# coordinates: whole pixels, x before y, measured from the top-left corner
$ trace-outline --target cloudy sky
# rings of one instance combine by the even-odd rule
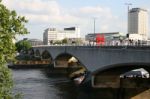
[[[88,33],[89,33],[93,32],[94,22],[94,18],[96,18],[95,24],[96,32],[117,32],[117,31],[125,33],[127,32],[127,5],[124,4],[127,3],[132,3],[132,7],[131,5],[130,8],[134,7],[138,7],[143,8],[149,10],[150,0],[3,0],[3,4],[5,4],[8,8],[12,10],[16,10],[17,13],[22,16],[25,16],[29,21],[26,25],[30,33],[31,34],[22,37],[18,37],[18,39],[21,39],[26,37],[29,38],[34,38],[41,39],[41,41],[43,37],[43,33],[45,29],[50,27],[54,27],[62,29],[66,27],[70,27],[75,26],[79,27],[81,30],[81,36],[83,37]]]

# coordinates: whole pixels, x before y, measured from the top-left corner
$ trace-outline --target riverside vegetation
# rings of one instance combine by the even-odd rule
[[[15,43],[14,45],[13,40],[15,40],[16,35],[19,35],[28,34],[27,28],[25,27],[25,23],[27,23],[27,19],[26,21],[25,17],[19,16],[17,14],[14,10],[12,11],[7,8],[2,2],[2,0],[0,0],[0,99],[13,99],[18,98],[12,92],[13,83],[12,76],[11,72],[6,65],[8,61],[14,59],[15,54],[16,50]]]

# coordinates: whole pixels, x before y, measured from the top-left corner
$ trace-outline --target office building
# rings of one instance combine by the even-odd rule
[[[43,41],[38,39],[28,39],[28,40],[32,47],[33,46],[43,45]]]
[[[95,34],[91,33],[87,34],[85,37],[86,40],[89,41],[93,41],[91,42],[95,41],[96,37],[96,35],[104,35],[105,40],[109,41],[112,40],[116,39],[125,38],[125,37],[124,33],[118,32],[110,32],[106,33],[93,33]]]
[[[86,42],[87,40],[86,45],[87,43],[91,45],[91,44],[96,45],[97,41],[95,40],[99,38],[100,40],[101,38],[102,43],[103,41],[105,45],[115,45],[114,42],[117,42],[121,40],[125,40],[126,38],[125,34],[120,32],[110,32],[106,33],[96,33],[92,34],[94,33],[87,34],[85,37]],[[101,37],[98,37],[99,36]]]
[[[144,9],[138,8],[131,8],[133,9],[129,10],[128,15],[128,34],[130,35],[128,35],[130,39],[141,40],[147,40],[148,34],[148,11]]]
[[[49,28],[44,31],[43,36],[43,41],[44,45],[49,45],[51,41],[62,40],[65,38],[69,39],[73,38],[72,39],[76,38],[80,38],[80,29],[76,27],[71,27],[69,28],[64,28],[63,30],[59,30],[55,28]]]

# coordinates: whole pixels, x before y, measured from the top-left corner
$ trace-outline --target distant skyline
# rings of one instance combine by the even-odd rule
[[[131,5],[130,8],[134,8],[137,7],[145,9],[149,11],[150,11],[150,6],[149,8],[150,1],[148,0],[85,0],[35,0],[3,0],[3,4],[4,4],[11,10],[16,10],[17,13],[22,16],[25,16],[29,21],[26,25],[30,33],[29,35],[26,35],[22,37],[18,37],[19,40],[23,38],[30,38],[43,39],[43,33],[46,28],[53,27],[60,28],[62,29],[66,27],[70,27],[75,26],[80,28],[81,30],[81,37],[83,37],[88,33],[93,33],[94,31],[94,19],[92,18],[96,18],[95,25],[95,31],[96,33],[109,32],[120,32],[127,33],[127,5],[124,4],[127,3],[132,3],[132,7]],[[149,24],[150,22],[150,14],[149,16]],[[150,36],[150,29],[149,27],[149,33],[148,33]]]

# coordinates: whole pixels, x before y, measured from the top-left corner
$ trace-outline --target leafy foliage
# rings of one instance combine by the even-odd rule
[[[18,52],[24,51],[25,52],[26,52],[32,47],[29,41],[27,40],[20,40],[20,41],[16,43],[16,47]]]
[[[1,1],[3,0],[0,0],[0,99],[10,99],[14,98],[12,96],[11,90],[12,86],[12,79],[10,70],[5,66],[7,62],[7,60],[12,59],[14,59],[13,58],[15,54],[15,44],[13,43],[13,39],[14,41],[16,35],[23,34],[27,34],[28,32],[26,28],[25,27],[25,23],[28,21],[25,18],[25,17],[18,16],[16,12],[15,11],[11,11],[4,6]]]
[[[67,38],[64,38],[62,41],[63,44],[67,44],[68,42]]]
[[[61,44],[63,43],[59,40],[57,40],[52,44]]]

